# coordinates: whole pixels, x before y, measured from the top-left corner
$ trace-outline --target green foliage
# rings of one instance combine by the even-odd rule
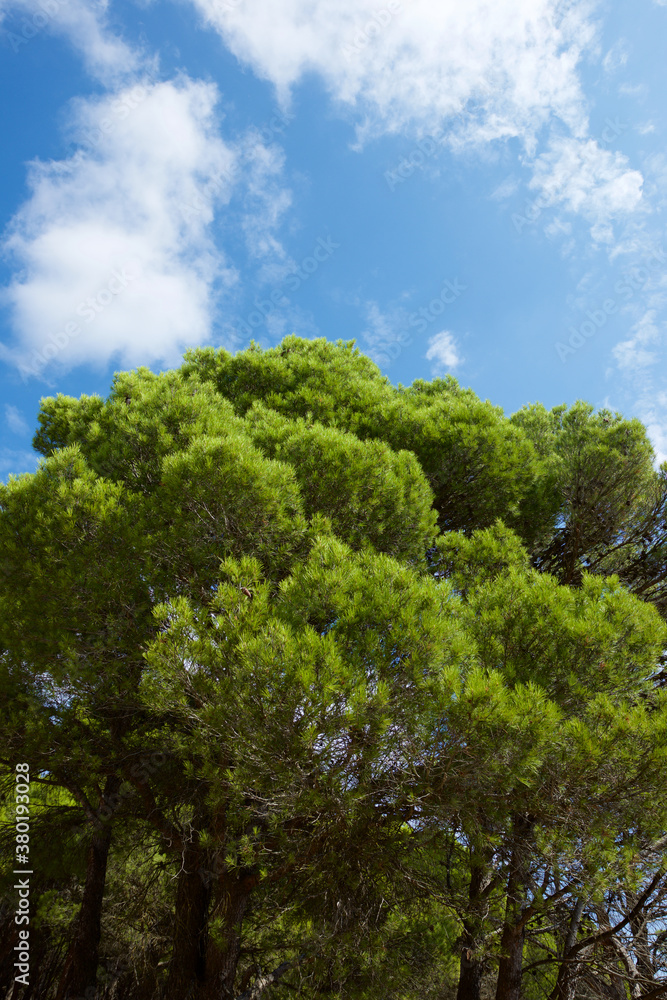
[[[535,550],[536,563],[542,569],[555,573],[566,583],[577,583],[586,564],[600,546],[610,547],[619,541],[619,535],[655,486],[654,455],[644,427],[637,419],[629,421],[607,410],[596,411],[588,404],[579,402],[571,407],[559,406],[550,411],[538,404],[526,407],[512,417],[512,423],[523,430],[532,442],[541,461],[542,472],[524,503],[520,524],[524,536]]]
[[[433,490],[441,531],[456,530],[470,531],[492,525],[498,518],[509,519],[515,514],[519,502],[529,489],[537,472],[533,448],[522,431],[503,416],[501,409],[478,399],[472,391],[461,389],[455,379],[449,378],[428,384],[417,381],[410,388],[398,390],[391,402],[367,415],[363,432],[387,441],[393,448],[411,450],[416,454]]]
[[[423,562],[425,551],[435,538],[437,514],[432,510],[433,495],[422,470],[414,455],[405,451],[395,452],[382,441],[361,441],[353,434],[300,419],[290,420],[256,403],[246,416],[253,440],[268,456],[288,463],[294,468],[307,516],[319,512],[329,517],[335,534],[356,549],[369,543],[375,550],[415,562]]]
[[[215,386],[220,395],[232,402],[237,413],[244,415],[256,400],[264,401],[267,406],[289,417],[304,417],[331,426],[354,430],[356,422],[374,409],[382,399],[391,398],[393,390],[386,377],[382,376],[377,366],[354,347],[354,341],[330,343],[323,339],[306,340],[288,335],[277,348],[264,350],[254,343],[248,350],[232,355],[222,349],[195,349],[187,352],[182,370],[187,378],[196,377]]]
[[[630,967],[618,948],[611,966],[598,939],[607,918],[661,876],[667,811],[667,717],[662,666],[667,637],[667,469],[657,471],[643,426],[589,406],[527,407],[510,419],[450,377],[396,388],[352,344],[290,337],[271,351],[190,351],[180,370],[157,375],[145,369],[116,375],[109,398],[44,399],[34,444],[44,457],[37,471],[0,486],[0,755],[4,845],[12,839],[12,766],[26,759],[33,775],[37,991],[51,1000],[83,963],[77,940],[100,950],[98,985],[108,1000],[238,996],[274,969],[282,986],[305,997],[453,997],[461,970],[477,970],[472,1000],[502,979],[508,942],[522,941],[525,997],[546,996],[569,968],[565,950],[576,948],[606,983]],[[640,961],[640,925],[628,917],[625,951]],[[658,926],[648,893],[641,935]],[[11,985],[0,951],[0,992]],[[1,871],[3,893],[11,893],[11,868]]]
[[[279,347],[264,351],[257,347],[233,357],[226,352],[207,349],[188,352],[183,369],[186,377],[210,381],[224,397],[232,402],[238,414],[246,414],[257,401],[289,418],[300,417],[351,432],[360,438],[384,441],[395,451],[413,451],[433,491],[440,530],[470,530],[491,525],[499,517],[508,517],[518,510],[517,504],[531,487],[536,471],[533,447],[521,429],[503,417],[501,409],[479,400],[471,390],[461,389],[452,377],[394,390],[372,362],[353,348],[353,342],[332,344],[322,340],[309,341],[288,336]]]
[[[160,482],[162,462],[165,457],[184,450],[202,436],[220,437],[240,431],[242,426],[230,405],[225,403],[208,384],[200,384],[194,378],[185,383],[179,371],[156,375],[145,367],[133,372],[116,374],[107,402],[95,397],[82,396],[78,401],[61,395],[42,400],[39,416],[40,429],[33,442],[36,449],[45,455],[71,444],[77,443],[90,467],[106,479],[122,483],[130,489],[145,493],[151,493]]]
[[[448,532],[438,538],[431,559],[431,570],[437,577],[444,576],[464,595],[472,588],[513,568],[525,571],[528,567],[528,556],[517,536],[499,520],[491,528],[477,530],[470,537],[460,532]]]
[[[387,828],[376,832],[382,844],[390,835],[402,841],[402,812],[390,808],[399,764],[418,754],[431,735],[424,718],[449,702],[459,662],[471,652],[451,613],[456,602],[447,589],[380,554],[354,552],[332,537],[314,544],[308,558],[283,581],[276,596],[259,578],[258,564],[226,562],[222,567],[223,581],[206,615],[183,598],[157,611],[168,627],[148,652],[142,691],[145,704],[182,719],[180,727],[164,734],[179,755],[187,753],[208,785],[207,814],[229,807],[230,795],[239,811],[236,865],[258,864],[270,874],[281,857],[277,843],[289,852],[291,878],[305,865],[310,883],[342,874],[335,852],[327,853],[331,871],[320,853],[312,871],[309,860],[313,840],[360,838],[354,845],[358,863],[368,854],[368,864],[378,864],[377,843],[369,834],[375,817],[386,811]],[[255,831],[249,840],[239,832],[251,826]],[[239,589],[240,580],[253,596],[251,601]]]

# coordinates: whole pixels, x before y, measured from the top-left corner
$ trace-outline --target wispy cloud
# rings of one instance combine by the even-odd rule
[[[519,178],[513,175],[510,175],[494,190],[490,196],[491,199],[501,201],[513,196],[519,188],[521,183]]]
[[[431,364],[432,375],[441,376],[460,367],[464,360],[460,353],[454,335],[448,331],[442,331],[428,340],[429,346],[425,356]]]
[[[147,67],[145,56],[128,44],[111,30],[107,18],[108,0],[0,0],[0,20],[10,33],[9,40],[10,46],[18,56],[22,49],[37,33],[48,32],[66,37],[82,57],[88,73],[108,86],[118,85],[128,77]],[[14,15],[17,23],[13,23]]]
[[[621,40],[613,45],[606,54],[602,62],[603,69],[608,74],[612,74],[616,72],[620,69],[626,66],[628,59],[628,55],[625,41]]]
[[[395,361],[405,348],[412,344],[412,337],[409,331],[409,311],[400,301],[391,303],[383,308],[375,301],[366,301],[365,306],[365,325],[361,335],[362,350],[382,369],[386,369]]]
[[[283,178],[285,158],[283,150],[276,144],[265,145],[257,132],[251,130],[238,145],[239,167],[244,179],[244,201],[242,224],[247,250],[251,257],[261,263],[263,278],[269,282],[277,281],[294,266],[278,238],[277,233],[292,202],[291,192],[284,187]]]
[[[462,4],[455,0],[390,0],[379,12],[376,0],[255,0],[251,3],[227,4],[214,0],[192,0],[207,24],[219,32],[233,53],[276,87],[281,99],[288,102],[291,89],[311,71],[320,74],[335,101],[356,112],[361,130],[368,135],[411,128],[429,133],[455,121],[458,142],[488,141],[498,137],[518,136],[530,145],[541,126],[554,114],[580,134],[587,124],[576,69],[581,54],[594,40],[595,30],[586,3],[565,4],[552,0],[506,0],[502,5],[475,0]]]
[[[648,88],[644,83],[636,84],[632,84],[627,82],[619,85],[619,94],[630,97],[641,99],[645,98],[649,92]]]
[[[11,475],[20,474],[23,472],[34,472],[37,467],[40,456],[36,455],[35,452],[26,450],[16,450],[5,447],[0,447],[0,476],[4,481]]]
[[[620,375],[633,412],[644,424],[655,449],[658,464],[667,460],[667,383],[665,377],[665,353],[667,328],[657,309],[648,308],[644,311],[630,330],[630,336],[616,344],[611,351],[616,369]]]
[[[655,364],[657,356],[653,348],[657,347],[661,339],[660,331],[656,321],[656,312],[652,310],[645,313],[641,320],[632,327],[632,336],[628,339],[617,344],[613,349],[613,356],[619,368],[625,373],[636,373]]]
[[[611,222],[617,215],[627,215],[637,210],[642,198],[643,177],[640,171],[631,168],[627,157],[622,153],[602,148],[594,138],[585,140],[569,137],[558,137],[551,140],[548,150],[535,160],[530,188],[540,190],[542,203],[559,207],[569,212],[582,214],[593,226],[595,239],[601,242],[610,242],[613,237]]]
[[[29,433],[29,427],[20,410],[16,407],[9,404],[5,404],[5,421],[10,430],[17,435],[23,435]]]

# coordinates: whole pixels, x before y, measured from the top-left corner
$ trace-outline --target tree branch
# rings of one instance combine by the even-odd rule
[[[592,935],[582,941],[577,943],[571,950],[570,954],[574,955],[587,946],[601,942],[610,938],[626,925],[637,915],[644,905],[658,883],[665,874],[666,868],[661,868],[651,881],[646,889],[639,897],[637,902],[633,908],[619,923],[605,931],[595,935]]]
[[[251,989],[237,996],[234,1000],[257,1000],[266,989],[278,981],[291,969],[298,965],[307,958],[306,954],[302,954],[296,960],[282,963],[272,972],[259,977]]]

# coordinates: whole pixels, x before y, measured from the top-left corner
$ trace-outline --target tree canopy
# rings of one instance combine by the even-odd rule
[[[33,445],[44,456],[37,471],[0,485],[0,784],[3,832],[0,988],[4,996],[72,1000],[256,1000],[264,996],[484,1000],[646,999],[667,994],[667,713],[664,664],[667,641],[667,467],[659,468],[642,424],[582,402],[552,409],[532,404],[510,417],[449,377],[395,388],[351,342],[288,338],[272,350],[192,350],[179,369],[157,375],[146,369],[117,374],[108,397],[44,398]],[[29,765],[31,796],[30,984],[15,983],[15,776],[17,763]]]

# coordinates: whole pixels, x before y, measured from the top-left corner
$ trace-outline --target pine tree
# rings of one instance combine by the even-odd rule
[[[28,760],[34,784],[34,971],[36,990],[48,1000],[98,995],[123,1000],[250,998],[279,985],[305,996],[475,1000],[486,992],[504,1000],[592,996],[593,983],[655,996],[664,978],[660,923],[664,912],[667,737],[664,683],[666,546],[665,485],[642,424],[587,406],[526,408],[510,418],[450,378],[395,388],[351,343],[288,339],[269,351],[190,351],[180,369],[157,376],[146,369],[116,375],[109,397],[44,399],[34,444],[44,457],[38,471],[0,486],[0,749],[4,843],[11,841],[13,766]],[[0,951],[0,990],[12,988],[11,946]],[[4,853],[3,894],[11,900],[11,856]],[[13,941],[9,906],[0,919]]]

